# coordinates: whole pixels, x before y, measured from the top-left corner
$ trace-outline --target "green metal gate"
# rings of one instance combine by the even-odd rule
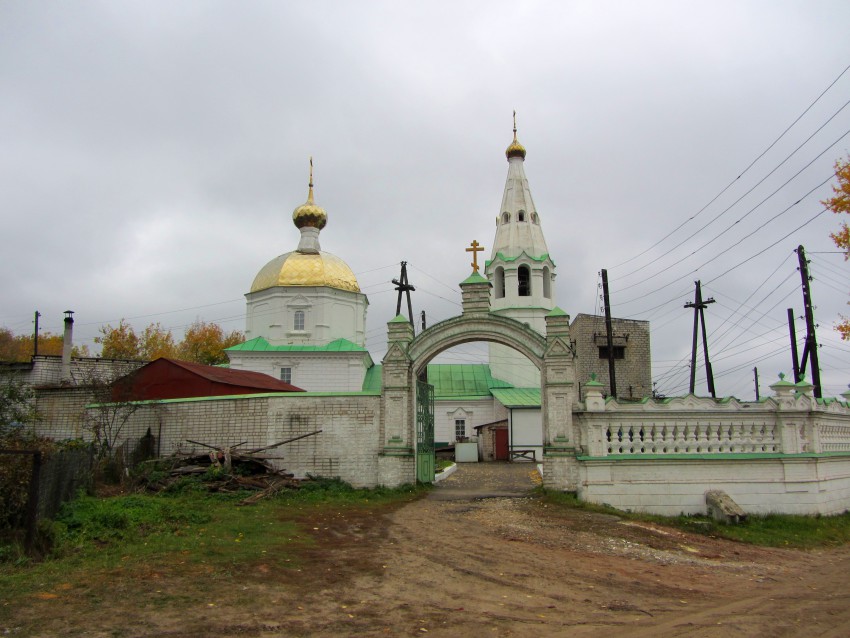
[[[434,416],[434,386],[422,381],[417,380],[416,391],[416,420],[417,432],[416,461],[417,481],[421,483],[433,483],[435,474]]]

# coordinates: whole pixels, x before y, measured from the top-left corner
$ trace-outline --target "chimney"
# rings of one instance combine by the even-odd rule
[[[65,312],[64,326],[63,347],[61,377],[61,382],[70,384],[72,380],[71,373],[71,354],[72,350],[73,316],[73,311],[67,310]]]

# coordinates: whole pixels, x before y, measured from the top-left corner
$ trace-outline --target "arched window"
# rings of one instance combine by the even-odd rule
[[[523,265],[518,268],[517,276],[518,280],[518,296],[524,297],[525,296],[531,296],[531,281],[530,272],[528,266]]]
[[[552,298],[551,297],[551,276],[550,271],[548,267],[543,267],[543,296],[548,299]]]
[[[521,210],[518,213],[518,221],[520,222],[524,222],[525,220],[525,211]]]
[[[537,214],[536,213],[532,213],[531,217],[534,224],[537,225],[539,224],[539,219]]]
[[[510,216],[508,212],[503,212],[502,217],[502,223],[508,223],[510,220]]]
[[[301,310],[297,310],[294,314],[294,320],[293,329],[297,331],[304,331],[304,325],[305,313]]]
[[[494,284],[495,296],[497,298],[505,298],[505,288],[504,269],[501,267],[497,267],[495,271],[495,286]]]

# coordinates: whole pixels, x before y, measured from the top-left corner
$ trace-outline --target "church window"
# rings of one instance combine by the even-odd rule
[[[625,359],[625,346],[613,346],[614,359]],[[599,346],[599,359],[608,359],[608,346]]]
[[[510,216],[508,212],[503,212],[502,217],[502,223],[508,223],[510,220]]]
[[[528,266],[523,265],[518,268],[517,274],[518,282],[518,296],[531,296],[531,283],[530,272]]]
[[[536,213],[532,213],[531,217],[532,221],[535,225],[539,224],[539,219]]]
[[[280,380],[287,383],[292,383],[292,367],[281,367],[280,370]]]
[[[505,298],[505,282],[504,269],[501,267],[497,267],[495,271],[495,284],[494,289],[496,298]]]
[[[520,210],[518,213],[518,221],[523,222],[525,221],[525,211]]]
[[[455,432],[456,440],[460,440],[466,437],[466,419],[455,419]]]
[[[294,322],[293,329],[297,331],[303,331],[305,323],[305,314],[303,310],[299,310],[294,312]]]
[[[551,297],[551,276],[550,271],[548,267],[544,267],[543,272],[543,296],[548,299],[552,298]]]

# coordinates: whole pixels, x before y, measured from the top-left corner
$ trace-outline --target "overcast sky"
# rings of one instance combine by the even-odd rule
[[[753,399],[753,367],[758,367],[763,396],[780,371],[791,372],[786,308],[804,313],[795,247],[804,245],[811,261],[825,395],[836,396],[850,383],[850,347],[831,329],[848,302],[850,268],[828,238],[840,221],[818,203],[829,195],[833,162],[850,150],[850,39],[850,2],[837,1],[761,2],[155,2],[137,2],[0,2],[0,191],[3,225],[0,326],[29,333],[36,308],[47,331],[61,332],[63,310],[75,310],[75,341],[91,346],[100,326],[126,318],[139,329],[156,320],[179,336],[197,318],[244,330],[244,294],[264,263],[298,245],[290,213],[305,200],[309,155],[315,158],[316,201],[329,213],[321,247],[347,260],[369,297],[368,346],[377,363],[385,353],[386,323],[394,315],[395,294],[389,282],[407,259],[416,315],[424,308],[430,324],[460,313],[458,284],[470,272],[465,246],[475,238],[490,251],[508,166],[503,152],[511,140],[511,113],[516,108],[520,140],[528,150],[525,168],[557,273],[557,304],[570,314],[598,312],[599,269],[608,268],[615,316],[652,321],[653,377],[664,394],[686,393],[693,313],[682,306],[691,299],[696,278],[716,301],[705,313],[718,393]],[[480,360],[480,350],[465,346],[448,354],[445,361]]]

